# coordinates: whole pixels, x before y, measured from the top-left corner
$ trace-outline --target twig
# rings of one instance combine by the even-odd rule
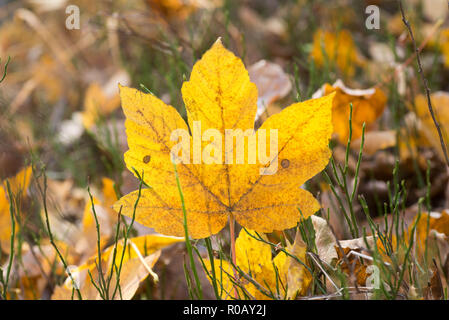
[[[329,280],[336,290],[337,293],[340,289],[335,283],[332,279],[327,273],[315,257],[313,253],[309,252],[307,254],[309,255],[318,267],[321,270],[328,280]]]
[[[36,184],[39,192],[42,198],[43,204],[43,208],[45,216],[45,222],[49,238],[51,244],[55,250],[65,269],[72,283],[75,283],[75,281],[70,270],[69,269],[67,264],[65,260],[57,246],[55,241],[51,230],[48,212],[47,207],[47,177],[44,168],[41,173],[43,177],[43,189],[41,186],[35,173],[35,167],[33,166],[32,172],[37,183]],[[77,286],[74,287],[77,293],[79,300],[82,300],[81,292]]]
[[[404,9],[403,10],[402,0],[398,0],[403,22],[407,28],[415,50],[416,54],[416,58],[418,66],[418,71],[420,75],[423,84],[425,88],[427,100],[428,108],[438,133],[441,145],[445,158],[447,167],[449,165],[449,159],[447,151],[440,126],[435,116],[430,96],[430,90],[427,79],[426,79],[423,71],[419,49],[417,46],[412,29],[409,22],[405,16]]]

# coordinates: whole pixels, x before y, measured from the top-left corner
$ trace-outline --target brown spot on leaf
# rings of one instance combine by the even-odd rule
[[[290,161],[287,159],[283,159],[281,162],[281,166],[284,168],[288,168],[290,164]]]
[[[146,155],[143,159],[143,161],[146,165],[147,164],[150,162],[151,158],[151,156],[150,155]]]

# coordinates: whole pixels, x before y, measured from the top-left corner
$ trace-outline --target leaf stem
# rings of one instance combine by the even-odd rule
[[[235,240],[235,219],[233,215],[231,213],[230,218],[230,223],[229,221],[230,229],[231,251],[231,255],[232,261],[235,267],[237,265],[236,260]],[[234,287],[234,293],[235,299],[238,299],[238,292],[235,284]],[[237,272],[235,268],[233,268],[234,276],[234,277],[237,281]]]

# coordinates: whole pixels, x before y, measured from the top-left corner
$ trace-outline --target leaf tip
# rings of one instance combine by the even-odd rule
[[[218,37],[214,44],[215,47],[215,45],[222,46],[223,46],[222,39],[221,37]]]

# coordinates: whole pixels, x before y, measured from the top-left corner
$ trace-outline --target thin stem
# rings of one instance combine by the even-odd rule
[[[4,284],[3,285],[3,296],[6,301],[7,298],[7,292],[8,288],[11,269],[13,264],[14,256],[14,250],[15,228],[15,210],[16,208],[13,194],[12,193],[10,188],[10,184],[8,180],[6,180],[7,191],[8,193],[10,204],[10,208],[11,228],[10,253],[8,265],[6,275],[6,279]]]
[[[440,142],[447,165],[449,166],[449,159],[445,143],[443,137],[439,122],[437,120],[433,108],[430,94],[430,90],[427,79],[426,79],[423,71],[419,49],[417,46],[411,26],[405,15],[403,7],[401,0],[398,0],[403,22],[406,27],[408,31],[416,53],[416,57],[418,68],[418,73],[420,74],[421,80],[425,89],[428,107],[431,116],[438,133],[439,138]]]
[[[4,68],[4,70],[2,78],[0,79],[0,83],[3,82],[3,81],[5,78],[7,74],[7,70],[10,60],[10,56],[8,56],[8,60],[5,65]],[[1,63],[1,58],[0,61]]]
[[[196,269],[192,252],[192,246],[191,244],[188,230],[187,215],[184,198],[176,166],[174,162],[174,171],[177,185],[180,197],[182,207],[183,215],[183,220],[185,235],[185,241],[190,261],[190,266],[192,270],[194,277],[196,285],[196,295],[201,301],[203,297],[202,293],[202,289]]]
[[[237,265],[236,260],[235,240],[235,219],[231,213],[230,218],[230,223],[229,221],[230,226],[230,230],[231,248],[231,258],[234,265],[235,266]],[[235,299],[238,299],[238,292],[235,284],[234,287],[234,293]],[[235,279],[237,279],[237,272],[235,268],[233,268],[234,276]]]

